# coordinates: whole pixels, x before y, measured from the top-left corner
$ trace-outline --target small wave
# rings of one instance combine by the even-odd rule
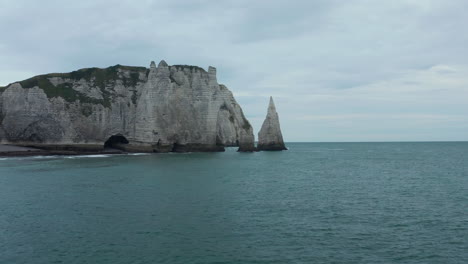
[[[131,153],[127,155],[134,156],[140,156],[145,155],[149,155],[152,153]]]
[[[29,160],[46,159],[54,159],[58,157],[59,156],[21,156],[17,157],[13,156],[14,157],[4,157],[0,158],[0,161],[15,160]]]
[[[60,156],[54,156],[48,155],[50,156],[34,156],[28,157],[31,159],[46,159],[57,158]]]
[[[0,161],[9,160],[14,160],[23,159],[25,158],[11,157],[7,157],[3,158],[0,158]]]
[[[96,154],[94,155],[82,155],[70,156],[66,156],[64,157],[70,159],[85,158],[101,158],[110,157],[111,155],[100,154]]]

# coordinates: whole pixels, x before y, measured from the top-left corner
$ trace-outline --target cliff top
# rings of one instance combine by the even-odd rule
[[[135,85],[137,81],[139,72],[144,72],[147,74],[149,68],[138,66],[129,66],[117,64],[106,68],[90,67],[92,68],[84,68],[74,71],[67,73],[51,73],[39,75],[33,77],[28,79],[16,82],[21,84],[23,88],[31,88],[38,84],[40,79],[58,77],[74,80],[79,80],[84,79],[88,81],[94,77],[97,85],[101,87],[104,85],[105,81],[119,79],[119,76],[117,74],[119,70],[128,71],[134,73],[130,78],[132,82],[128,85]],[[187,69],[191,71],[195,70],[201,71],[206,73],[206,70],[200,67],[191,65],[176,65],[168,66],[166,62],[163,59],[159,64],[159,66],[166,66],[170,68],[173,67],[177,69]],[[13,83],[11,83],[4,87],[0,86],[0,91],[5,89]],[[154,62],[152,62],[150,68],[155,66]]]
[[[78,99],[83,102],[96,103],[100,103],[106,107],[110,105],[111,94],[106,88],[109,84],[113,84],[119,79],[124,86],[136,86],[144,81],[145,76],[147,76],[151,68],[155,68],[155,63],[151,61],[150,68],[135,66],[127,66],[119,64],[105,68],[85,68],[67,73],[53,73],[38,75],[28,79],[17,82],[24,88],[32,88],[37,86],[44,90],[48,98],[57,97],[62,97],[67,101],[72,102]],[[97,99],[91,98],[73,89],[73,83],[82,80],[89,82],[92,81],[93,85],[101,90],[104,99]],[[174,68],[179,71],[199,72],[206,73],[207,71],[201,67],[189,65],[174,65],[170,66],[163,60],[159,63],[158,67],[163,67]],[[55,77],[72,81],[60,83],[52,83],[50,79]],[[0,93],[13,84],[12,83],[4,87],[0,87]]]
[[[178,69],[182,69],[197,70],[201,71],[206,73],[206,70],[200,67],[191,65],[171,65],[173,66],[169,66],[169,68],[174,67]]]

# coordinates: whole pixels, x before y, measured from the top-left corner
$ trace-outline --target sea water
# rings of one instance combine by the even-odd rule
[[[10,158],[0,158],[0,263],[445,263],[468,263],[468,142],[441,143],[288,143],[289,151],[280,152],[237,153],[233,148],[222,153],[153,154],[149,155],[110,155]]]

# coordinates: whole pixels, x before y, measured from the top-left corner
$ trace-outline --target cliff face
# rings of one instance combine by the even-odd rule
[[[117,65],[104,69],[95,68],[83,69],[69,73],[40,75],[27,80],[11,84],[0,89],[0,141],[6,143],[51,148],[102,148],[106,141],[124,149],[130,151],[164,152],[173,151],[216,151],[223,150],[225,146],[239,146],[239,151],[252,151],[254,147],[253,130],[230,91],[224,86],[217,83],[215,68],[209,67],[208,72],[201,68],[193,66],[179,65],[169,66],[162,60],[157,67],[152,61],[150,68]],[[109,142],[111,137],[120,139]]]
[[[274,102],[273,101],[272,97],[270,97],[270,100],[266,118],[264,122],[258,135],[258,141],[257,150],[287,150],[284,143],[280,127],[279,119]]]

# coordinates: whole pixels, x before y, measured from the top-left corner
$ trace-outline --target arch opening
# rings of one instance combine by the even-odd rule
[[[130,143],[129,142],[123,135],[119,134],[115,135],[112,135],[104,144],[104,148],[108,148],[123,149],[123,147],[122,145],[126,144]]]

